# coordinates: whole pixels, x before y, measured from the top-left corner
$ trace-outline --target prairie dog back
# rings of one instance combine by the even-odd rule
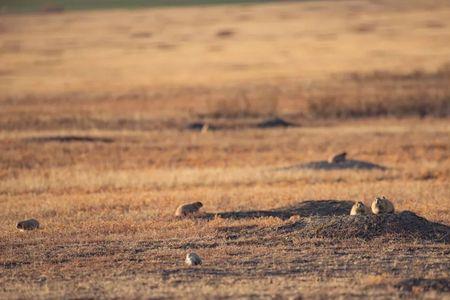
[[[22,231],[29,230],[33,230],[38,229],[40,225],[38,221],[35,219],[30,219],[22,221],[21,221],[17,223],[17,229],[21,230]]]
[[[176,209],[175,216],[177,216],[178,217],[191,215],[197,213],[199,210],[203,205],[201,202],[197,202],[193,203],[181,205]]]

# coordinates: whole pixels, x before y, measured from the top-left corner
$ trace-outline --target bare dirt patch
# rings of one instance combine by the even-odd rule
[[[114,141],[112,138],[100,137],[84,136],[69,135],[65,136],[48,136],[36,137],[26,138],[25,141],[29,142],[46,143],[50,142],[69,143],[77,142],[92,143],[111,143]]]

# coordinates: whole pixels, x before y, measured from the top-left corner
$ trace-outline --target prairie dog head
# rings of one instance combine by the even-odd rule
[[[372,211],[374,214],[387,213],[394,213],[394,205],[384,196],[380,197],[376,197],[373,203],[372,204]]]
[[[204,205],[200,202],[196,202],[192,204],[194,206],[198,208],[204,207],[202,206]]]
[[[358,215],[367,214],[368,212],[368,210],[364,203],[360,201],[358,201],[354,203],[350,212],[350,215]]]
[[[386,206],[386,205],[389,200],[384,196],[380,197],[376,197],[375,201],[375,205],[379,207],[381,207]]]
[[[364,203],[360,201],[358,201],[354,204],[357,209],[364,209],[365,207]]]

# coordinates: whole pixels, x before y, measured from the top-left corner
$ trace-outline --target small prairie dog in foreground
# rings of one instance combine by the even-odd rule
[[[341,163],[346,161],[346,157],[347,153],[346,152],[342,152],[342,153],[335,154],[329,157],[328,162],[331,163]]]
[[[186,255],[185,263],[190,266],[196,265],[200,265],[202,264],[202,260],[196,253],[192,252]]]
[[[176,209],[175,216],[179,217],[191,215],[197,213],[199,210],[203,205],[201,202],[196,202],[194,203],[193,203],[181,205]]]
[[[372,212],[375,214],[394,213],[394,206],[390,200],[389,200],[384,196],[382,197],[377,197],[371,206]]]
[[[22,231],[38,229],[40,225],[38,221],[34,219],[30,219],[22,221],[21,221],[17,223],[17,229],[21,230]]]
[[[360,215],[369,214],[370,212],[370,211],[363,202],[359,201],[358,201],[352,206],[351,210],[350,215]]]

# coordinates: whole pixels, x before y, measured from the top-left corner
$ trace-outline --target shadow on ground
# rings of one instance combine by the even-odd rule
[[[264,217],[277,217],[285,220],[297,215],[302,217],[317,216],[329,216],[348,215],[354,202],[350,201],[326,200],[320,200],[316,201],[312,200],[308,200],[294,205],[271,210],[258,210],[240,211],[230,212],[208,213],[201,215],[201,218],[212,219],[216,217],[227,219],[246,219]]]
[[[300,170],[306,169],[319,170],[334,170],[349,169],[372,170],[387,170],[387,167],[373,163],[365,161],[355,160],[348,160],[338,163],[331,163],[327,161],[318,161],[295,165],[277,169],[277,171]]]

